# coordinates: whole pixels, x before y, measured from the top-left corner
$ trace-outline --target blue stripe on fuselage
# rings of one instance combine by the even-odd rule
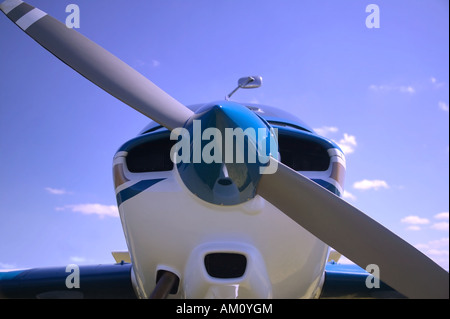
[[[143,180],[119,192],[116,196],[116,198],[118,205],[122,204],[122,203],[131,198],[137,195],[143,191],[149,188],[155,184],[163,180],[165,180],[165,178],[157,178],[159,179]]]

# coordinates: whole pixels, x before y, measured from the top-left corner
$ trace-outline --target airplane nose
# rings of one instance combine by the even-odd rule
[[[178,171],[183,182],[192,193],[207,202],[219,205],[236,205],[252,199],[256,193],[256,187],[261,176],[260,169],[267,165],[269,156],[278,157],[278,147],[275,134],[268,124],[248,108],[234,102],[222,101],[201,107],[187,122],[184,126],[184,132],[181,139],[188,137],[189,141],[178,140],[182,146],[189,145],[189,151],[180,148],[175,152],[175,156],[183,154],[177,164]]]

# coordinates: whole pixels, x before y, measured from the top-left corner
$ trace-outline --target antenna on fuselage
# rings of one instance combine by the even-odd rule
[[[243,88],[245,89],[256,88],[260,87],[262,84],[262,77],[260,76],[246,76],[248,77],[243,77],[238,80],[238,86],[224,98],[228,101],[229,99],[238,89]]]

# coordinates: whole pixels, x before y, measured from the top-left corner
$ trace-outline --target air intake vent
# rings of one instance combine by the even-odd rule
[[[244,274],[246,269],[247,261],[246,257],[244,255],[233,253],[211,253],[206,255],[204,261],[207,272],[211,277],[224,279],[237,278],[242,277]]]

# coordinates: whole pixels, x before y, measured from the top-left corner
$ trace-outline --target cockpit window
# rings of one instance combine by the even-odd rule
[[[137,145],[128,150],[128,154],[126,157],[126,163],[129,171],[135,173],[149,172],[168,171],[172,170],[173,166],[173,163],[170,158],[170,150],[176,141],[170,139],[168,131],[167,134],[162,134],[155,138]]]
[[[309,135],[298,134],[283,132],[283,128],[278,130],[278,141],[280,157],[282,163],[297,171],[324,171],[328,169],[330,164],[330,158],[328,154],[327,149],[324,145]],[[170,133],[166,131],[138,138],[140,139],[127,149],[126,163],[129,171],[133,173],[168,171],[172,170],[173,164],[170,158],[170,151],[176,140],[170,140]]]
[[[326,148],[314,140],[310,140],[293,136],[280,134],[278,139],[281,162],[296,171],[324,171],[328,169],[330,163],[330,159]]]

